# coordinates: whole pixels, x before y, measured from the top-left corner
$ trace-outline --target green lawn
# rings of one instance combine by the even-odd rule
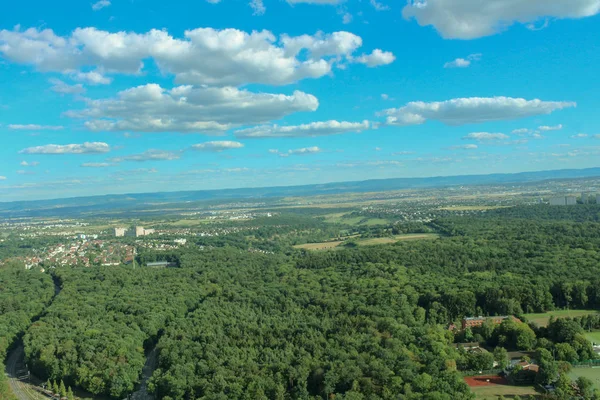
[[[594,368],[573,368],[569,374],[569,377],[574,380],[581,376],[583,376],[593,381],[596,389],[600,389],[600,367],[596,367]]]
[[[585,315],[594,314],[599,312],[596,310],[558,310],[545,313],[529,314],[524,315],[527,319],[527,320],[535,323],[539,326],[547,326],[550,316],[554,316],[555,318],[566,317],[577,317]]]
[[[439,238],[441,235],[430,233],[426,233],[424,234],[412,234],[398,235],[391,237],[378,238],[360,239],[355,239],[356,244],[360,246],[369,246],[395,243],[400,241],[417,240],[430,240]],[[310,250],[326,250],[339,249],[344,242],[345,241],[327,241],[329,242],[311,243],[293,246],[294,248]]]
[[[493,386],[472,387],[471,391],[476,395],[476,399],[487,400],[497,400],[499,396],[503,396],[506,398],[514,398],[515,396],[519,396],[523,398],[529,395],[539,396],[532,386],[521,386],[499,385],[491,385]]]
[[[600,331],[595,331],[597,332],[589,332],[585,334],[586,338],[591,342],[593,343],[600,344]]]

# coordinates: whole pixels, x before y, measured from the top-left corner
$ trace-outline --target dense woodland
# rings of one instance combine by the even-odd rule
[[[32,319],[37,318],[51,301],[55,293],[53,281],[50,275],[34,271],[25,271],[21,265],[9,263],[0,269],[0,360],[4,360],[8,350],[15,344],[19,336],[31,325]],[[0,373],[0,399],[11,398],[4,373]],[[4,371],[4,366],[0,362],[0,366]]]
[[[552,321],[546,329],[511,321],[453,334],[447,325],[469,315],[515,315],[559,309],[600,309],[600,210],[595,205],[570,208],[534,207],[496,210],[478,216],[441,218],[429,224],[403,225],[362,229],[362,235],[382,235],[423,230],[441,233],[440,239],[316,252],[293,249],[292,244],[339,235],[350,227],[325,224],[313,215],[264,219],[260,228],[219,238],[204,238],[178,251],[140,253],[140,263],[162,259],[176,262],[179,267],[159,270],[129,266],[101,268],[57,268],[51,273],[63,290],[46,309],[54,292],[50,275],[23,271],[2,272],[2,276],[21,273],[36,279],[20,278],[18,283],[0,280],[7,287],[23,285],[49,294],[40,300],[30,297],[21,325],[6,335],[6,347],[23,331],[26,354],[37,376],[59,381],[118,399],[134,391],[148,351],[157,346],[160,365],[151,378],[149,388],[161,399],[469,399],[473,398],[459,371],[491,368],[493,362],[506,363],[506,350],[536,350],[542,368],[537,383],[558,383],[567,362],[583,361],[596,357],[583,334],[586,329],[600,328],[598,316]],[[473,356],[452,343],[477,340],[496,350],[484,356]],[[570,398],[568,383],[559,384],[558,398]],[[263,245],[274,254],[261,254],[247,251]],[[3,309],[0,320],[11,317]]]

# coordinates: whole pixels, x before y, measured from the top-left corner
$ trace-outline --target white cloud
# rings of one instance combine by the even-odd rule
[[[87,72],[76,72],[71,75],[72,79],[78,81],[87,83],[93,85],[106,85],[111,83],[112,79],[105,76],[99,71],[91,71]]]
[[[319,153],[322,151],[319,147],[315,146],[312,147],[302,148],[290,150],[286,153],[280,153],[281,156],[296,155],[307,155]]]
[[[536,100],[527,100],[520,98],[499,97],[485,98],[472,97],[474,98],[458,98],[440,102],[411,102],[401,108],[385,110],[378,114],[387,116],[387,124],[401,126],[422,124],[429,120],[436,120],[448,125],[460,125],[493,121],[510,120],[540,115],[545,115],[564,108],[577,107],[575,102],[560,102]]]
[[[368,55],[364,54],[358,58],[354,59],[355,62],[367,65],[369,67],[374,67],[391,64],[397,58],[390,52],[385,52],[379,49],[375,49],[372,53]]]
[[[217,4],[221,2],[223,0],[206,0],[208,3],[213,4]]]
[[[376,11],[385,11],[390,9],[390,7],[386,5],[375,0],[370,0],[370,3]]]
[[[54,86],[49,89],[57,93],[64,94],[73,94],[73,95],[85,93],[86,91],[82,84],[70,85],[58,79],[53,78],[48,81]]]
[[[0,176],[0,181],[3,181],[7,179],[5,176]]]
[[[455,39],[473,39],[498,33],[515,23],[529,24],[545,17],[561,19],[565,18],[574,19],[592,16],[600,13],[600,0],[472,0],[408,0],[408,4],[403,8],[403,16],[407,19],[414,18],[422,26],[433,26],[444,38]]]
[[[179,86],[169,90],[163,88],[156,84],[148,84],[119,92],[115,98],[96,100],[87,100],[87,108],[83,110],[70,111],[65,114],[70,117],[86,119],[84,126],[93,131],[174,132],[220,134],[226,130],[239,125],[263,123],[279,119],[296,112],[315,111],[318,107],[318,100],[313,96],[297,90],[291,95],[255,93],[230,87],[218,88],[194,88],[190,86]]]
[[[101,10],[102,8],[109,7],[111,4],[112,3],[108,0],[101,0],[93,4],[92,5],[92,9],[95,11]]]
[[[264,5],[263,0],[251,0],[249,4],[250,6],[253,10],[253,15],[258,15],[258,16],[262,15],[266,12],[266,8]]]
[[[143,71],[145,60],[152,59],[163,74],[173,74],[178,83],[199,85],[236,86],[253,83],[261,84],[284,85],[308,78],[319,78],[331,73],[333,64],[345,65],[343,59],[352,59],[352,53],[362,45],[362,39],[348,32],[320,33],[295,37],[284,35],[278,38],[268,30],[248,32],[235,29],[223,29],[201,28],[184,31],[184,38],[175,38],[166,31],[155,29],[145,33],[125,32],[109,32],[89,27],[75,29],[69,36],[58,36],[51,29],[0,30],[0,55],[15,63],[33,65],[41,71],[52,71],[70,74],[83,68],[93,68],[110,73],[121,73],[134,74]],[[379,50],[368,56],[363,56],[366,65],[378,65],[391,62],[393,54]],[[311,57],[300,56],[305,49]]]
[[[89,154],[106,153],[110,151],[110,147],[108,144],[101,142],[86,142],[82,144],[72,144],[62,145],[50,144],[41,146],[31,147],[24,149],[19,152],[21,154]]]
[[[82,166],[80,167],[89,168],[104,168],[109,167],[114,165],[115,164],[107,163],[84,163],[80,165]]]
[[[396,152],[392,153],[392,155],[396,156],[411,155],[416,153],[413,151],[399,151],[401,152]]]
[[[465,68],[469,67],[472,63],[474,61],[478,61],[482,58],[480,53],[475,53],[477,54],[472,54],[467,57],[466,59],[462,58],[458,58],[450,62],[445,63],[444,68]]]
[[[464,140],[474,140],[482,142],[483,141],[491,141],[504,140],[509,139],[509,136],[502,133],[475,132],[474,133],[470,133],[462,138]]]
[[[564,127],[563,126],[562,124],[559,124],[555,126],[539,126],[538,129],[540,131],[555,131],[560,130]]]
[[[468,144],[466,145],[461,145],[451,146],[450,149],[461,150],[471,150],[478,149],[478,146],[474,144]],[[480,139],[475,139],[478,140],[482,140]]]
[[[529,129],[525,128],[520,128],[512,131],[512,134],[521,135],[523,135],[528,134],[533,132]]]
[[[381,98],[384,100],[389,100],[390,98],[388,94],[383,93],[382,95],[381,93]]]
[[[175,152],[162,150],[151,149],[139,154],[135,154],[121,157],[114,157],[107,160],[113,163],[119,163],[125,161],[141,162],[154,161],[167,161],[176,160],[180,158],[181,156],[179,152]]]
[[[12,130],[36,130],[34,131],[48,130],[55,131],[64,129],[64,127],[62,126],[41,125],[35,124],[10,124],[9,123],[8,128]]]
[[[369,121],[357,122],[338,121],[330,120],[331,121],[315,122],[294,126],[285,126],[273,125],[259,126],[252,128],[240,130],[234,132],[235,136],[239,138],[262,138],[277,137],[281,138],[308,137],[324,136],[340,134],[351,132],[360,132],[369,129],[370,125]]]
[[[352,22],[353,18],[352,14],[351,14],[347,12],[343,14],[342,21],[343,24],[350,24]]]
[[[575,135],[569,136],[574,139],[588,138],[589,136],[588,134],[580,133]]]
[[[32,162],[28,162],[24,160],[19,164],[24,167],[35,167],[39,165],[39,162],[36,161]]]
[[[343,3],[343,2],[347,0],[287,0],[288,3],[293,4],[306,4],[325,5],[335,5]]]
[[[600,134],[596,134],[592,136],[594,139],[600,139]]]
[[[221,152],[225,150],[241,148],[245,146],[242,143],[234,141],[212,141],[199,144],[195,144],[190,147],[194,150],[200,151],[217,152]]]

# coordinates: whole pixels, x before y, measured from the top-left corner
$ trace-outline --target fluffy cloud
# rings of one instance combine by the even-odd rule
[[[472,97],[474,98],[460,98],[439,102],[411,102],[401,108],[385,110],[378,114],[387,116],[387,124],[401,126],[422,124],[429,120],[436,120],[448,125],[460,125],[493,121],[510,120],[539,115],[549,114],[556,110],[577,106],[575,102],[560,102],[536,100],[527,100],[520,98],[499,97],[485,98]]]
[[[473,39],[494,34],[502,31],[516,22],[531,25],[530,23],[545,17],[556,18],[569,18],[574,19],[592,16],[600,13],[600,0],[581,0],[559,1],[537,0],[414,0],[408,0],[408,4],[403,8],[403,16],[407,19],[414,18],[422,26],[433,26],[444,38],[459,39]]]
[[[502,133],[475,132],[474,133],[470,133],[462,138],[464,140],[474,140],[482,142],[483,141],[491,141],[504,140],[509,139],[509,136]]]
[[[25,154],[91,154],[106,153],[110,151],[110,147],[108,144],[101,142],[86,142],[82,144],[72,144],[62,145],[50,144],[41,146],[31,147],[22,150],[18,153]]]
[[[10,124],[9,123],[8,128],[12,130],[34,130],[38,131],[43,130],[49,130],[54,131],[61,130],[65,127],[61,126],[40,125],[36,124]]]
[[[4,176],[0,176],[0,181],[1,181],[8,179]]]
[[[255,93],[230,87],[218,88],[194,88],[190,86],[181,86],[168,90],[156,84],[148,84],[119,92],[116,98],[97,100],[87,100],[87,109],[67,112],[67,116],[86,119],[85,126],[93,131],[177,132],[219,134],[233,126],[262,123],[282,118],[292,113],[304,111],[315,111],[318,107],[318,100],[313,96],[297,90],[291,95]]]
[[[478,54],[473,54],[469,55],[466,59],[462,58],[458,58],[450,62],[445,63],[444,68],[465,68],[469,67],[472,63],[474,61],[479,61],[481,58],[481,54],[477,53]]]
[[[540,131],[555,131],[560,130],[564,127],[563,126],[562,124],[559,124],[555,126],[539,126],[538,129]]]
[[[478,149],[478,146],[474,144],[467,144],[465,145],[461,145],[451,146],[450,149],[457,150],[471,150]],[[479,138],[478,140],[480,140]]]
[[[57,93],[64,94],[80,94],[85,93],[86,89],[80,84],[70,85],[58,79],[52,79],[48,80],[53,86],[49,89]]]
[[[175,38],[165,31],[155,29],[146,33],[122,32],[113,33],[90,27],[76,29],[68,36],[58,36],[51,29],[39,30],[32,28],[25,30],[0,30],[0,53],[7,59],[16,63],[33,65],[42,71],[53,71],[71,74],[84,68],[96,68],[109,73],[137,73],[144,69],[144,60],[152,58],[162,73],[175,75],[176,82],[184,84],[223,86],[237,86],[251,83],[284,85],[308,78],[319,78],[330,73],[334,64],[353,57],[352,53],[362,45],[362,38],[347,32],[336,32],[328,35],[321,33],[291,37],[284,35],[279,39],[269,31],[254,31],[250,33],[235,29],[223,29],[201,28],[184,31],[184,38]],[[375,50],[372,54],[359,57],[357,61],[373,66],[391,63],[394,58],[392,53]],[[311,57],[300,57],[301,50],[306,50]]]
[[[24,160],[19,164],[24,167],[35,167],[39,165],[39,162],[33,161],[35,162],[28,162]]]
[[[105,76],[99,71],[90,71],[88,72],[76,72],[71,75],[71,78],[77,81],[84,82],[88,84],[95,85],[106,85],[111,83],[112,79]]]
[[[302,148],[291,150],[289,150],[287,154],[292,155],[307,155],[319,153],[322,151],[319,147],[315,146],[312,147]]]
[[[93,4],[92,5],[92,9],[95,11],[101,10],[102,8],[109,7],[111,4],[112,3],[108,0],[101,0]]]
[[[107,163],[84,163],[80,165],[82,166],[80,167],[89,168],[104,168],[109,167],[114,165],[115,164]]]
[[[181,156],[179,152],[174,152],[161,150],[151,149],[139,154],[135,154],[122,157],[114,157],[107,160],[113,163],[119,163],[125,161],[141,162],[154,161],[167,161],[179,159]]]
[[[575,135],[569,136],[574,139],[588,138],[589,136],[588,134],[580,133]]]
[[[372,6],[376,11],[385,11],[390,9],[390,7],[375,0],[370,0],[370,3]]]
[[[391,52],[385,52],[379,49],[375,49],[372,53],[367,55],[365,54],[353,60],[356,62],[367,65],[369,67],[374,67],[391,64],[396,58]]]
[[[343,3],[346,0],[287,0],[288,3],[293,4],[306,4],[325,5],[335,5]]]
[[[240,130],[234,132],[235,136],[239,138],[259,138],[282,137],[290,138],[299,137],[311,137],[341,134],[351,132],[360,132],[369,129],[370,125],[369,121],[357,122],[352,122],[329,120],[331,121],[315,122],[294,126],[287,126],[269,125]]]
[[[264,15],[266,11],[266,7],[264,5],[263,0],[251,0],[249,4],[250,6],[253,10],[253,15]]]
[[[200,151],[217,152],[221,152],[225,150],[241,148],[245,146],[242,143],[234,141],[212,141],[199,144],[195,144],[190,147],[194,150]]]
[[[521,129],[516,129],[512,131],[512,134],[521,135],[523,135],[528,134],[533,132],[529,129],[525,128],[519,128]]]

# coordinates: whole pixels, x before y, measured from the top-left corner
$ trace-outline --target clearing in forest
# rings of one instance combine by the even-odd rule
[[[507,398],[512,398],[516,396],[524,397],[530,395],[538,396],[538,395],[532,386],[516,386],[510,385],[506,378],[498,376],[478,376],[474,377],[464,377],[465,381],[469,386],[478,399],[486,400],[491,399],[496,400],[498,397],[503,396]]]
[[[395,243],[401,241],[424,240],[430,240],[439,238],[441,235],[430,233],[423,234],[411,234],[397,235],[392,237],[357,239],[353,241],[360,246],[368,246]],[[295,247],[293,248],[311,250],[328,250],[338,248],[342,248],[344,241],[328,241],[330,242],[311,243],[293,246]]]
[[[543,327],[547,326],[549,320],[552,315],[556,318],[575,317],[599,313],[597,310],[557,310],[545,313],[527,314],[524,315],[528,321],[536,323],[539,326]]]
[[[600,389],[600,367],[583,367],[579,368],[574,368],[569,372],[569,376],[572,380],[576,380],[578,378],[582,376],[587,378],[591,380],[594,384],[594,388]]]

